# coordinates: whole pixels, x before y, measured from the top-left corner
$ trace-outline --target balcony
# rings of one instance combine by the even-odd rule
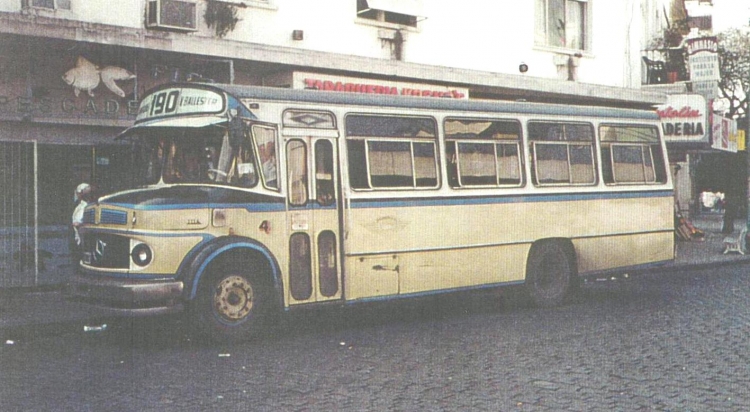
[[[689,77],[687,69],[687,57],[683,47],[671,47],[661,49],[645,50],[642,54],[642,85],[646,86],[672,84],[688,81]]]

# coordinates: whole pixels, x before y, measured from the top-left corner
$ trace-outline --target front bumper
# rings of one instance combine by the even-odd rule
[[[80,274],[73,277],[68,285],[66,292],[67,299],[81,301],[105,308],[109,311],[121,314],[139,316],[172,313],[181,311],[183,307],[182,302],[183,282],[174,280],[139,280],[95,277]]]

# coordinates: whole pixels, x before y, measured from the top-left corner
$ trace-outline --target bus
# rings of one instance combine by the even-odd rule
[[[184,311],[199,331],[218,338],[237,339],[258,336],[277,314],[304,307],[329,304],[352,304],[519,284],[535,304],[547,307],[561,304],[574,291],[582,278],[666,263],[674,259],[673,184],[656,110],[506,101],[464,100],[360,94],[230,85],[175,83],[156,88],[143,97],[135,123],[118,137],[132,145],[133,174],[122,177],[131,189],[103,196],[86,208],[81,232],[83,249],[79,272],[70,285],[70,296],[129,315],[151,315]]]

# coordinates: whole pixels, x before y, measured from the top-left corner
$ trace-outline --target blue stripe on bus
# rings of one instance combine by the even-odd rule
[[[669,190],[655,191],[611,192],[580,193],[503,195],[489,196],[463,196],[411,198],[383,198],[375,200],[371,199],[351,199],[352,208],[407,207],[470,205],[522,203],[598,200],[673,197],[673,191]],[[133,208],[137,210],[173,210],[219,208],[231,209],[238,208],[243,208],[250,212],[280,212],[286,210],[286,205],[282,203],[254,203],[244,204],[226,203],[208,204],[202,203],[192,204],[140,205],[113,203],[108,203],[116,206]],[[290,210],[302,210],[313,209],[318,210],[335,209],[336,205],[322,206],[316,203],[312,203],[301,207],[290,206]]]
[[[642,191],[636,192],[608,192],[565,194],[532,194],[484,197],[449,197],[439,198],[405,199],[394,198],[373,200],[369,199],[351,199],[351,208],[413,207],[438,206],[473,205],[519,203],[553,202],[619,199],[627,199],[650,198],[673,197],[673,191],[669,190],[646,192]]]

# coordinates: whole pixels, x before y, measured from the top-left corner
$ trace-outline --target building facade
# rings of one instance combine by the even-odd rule
[[[91,182],[100,194],[128,186],[129,150],[113,138],[134,120],[139,99],[148,89],[167,82],[184,81],[313,88],[345,92],[347,85],[375,93],[384,85],[398,87],[399,93],[435,98],[440,97],[564,102],[571,104],[605,104],[623,107],[648,107],[665,102],[663,92],[640,89],[645,75],[641,53],[653,27],[660,24],[659,0],[538,0],[514,4],[469,0],[459,6],[442,2],[414,0],[331,0],[324,3],[296,0],[133,0],[125,2],[70,0],[0,0],[0,155],[4,166],[0,170],[0,287],[31,286],[63,282],[73,268],[69,253],[70,227],[74,188],[81,182]]]

